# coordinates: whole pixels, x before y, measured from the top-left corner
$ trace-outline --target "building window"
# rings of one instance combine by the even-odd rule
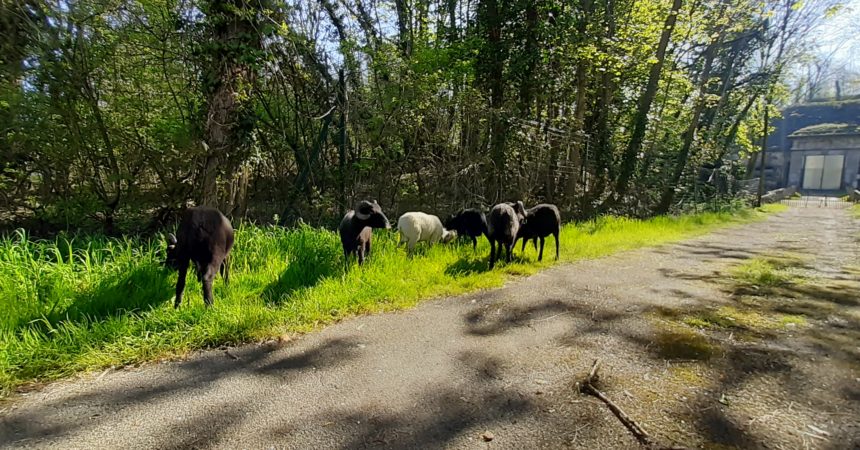
[[[844,159],[844,155],[814,155],[805,157],[804,166],[804,170],[803,189],[812,190],[837,190],[841,188],[842,176]]]

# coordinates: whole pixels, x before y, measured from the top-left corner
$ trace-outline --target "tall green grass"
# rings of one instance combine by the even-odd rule
[[[529,246],[524,257],[518,249],[516,261],[487,271],[488,244],[484,239],[474,253],[470,244],[426,246],[410,259],[398,245],[395,233],[375,231],[373,252],[365,266],[344,269],[339,240],[334,232],[305,226],[293,228],[243,226],[238,229],[232,257],[231,286],[225,287],[219,277],[215,283],[215,306],[208,310],[203,307],[200,286],[190,273],[184,303],[178,311],[171,307],[176,274],[162,268],[163,246],[161,239],[111,239],[100,237],[60,237],[50,241],[32,239],[22,232],[0,239],[0,396],[25,383],[48,381],[78,372],[180,355],[194,349],[252,341],[291,332],[304,332],[351,315],[411,307],[422,299],[501,286],[509,275],[529,275],[555,263],[550,239],[543,263],[536,263],[536,252]],[[686,238],[728,224],[754,220],[763,216],[761,211],[743,210],[729,213],[707,213],[675,218],[659,217],[645,221],[610,217],[564,227],[561,236],[561,261],[572,261]]]

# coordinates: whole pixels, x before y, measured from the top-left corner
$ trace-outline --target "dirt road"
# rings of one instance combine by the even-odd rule
[[[661,442],[712,448],[860,448],[860,223],[842,209],[795,208],[760,223],[723,230],[699,239],[556,268],[510,283],[501,289],[430,301],[410,311],[355,318],[283,344],[272,343],[198,353],[187,360],[104,373],[56,384],[13,400],[0,414],[0,447],[119,448],[586,448],[637,448],[636,442],[601,402],[577,392],[574,384],[585,376],[594,358],[602,358],[600,388]],[[789,259],[793,282],[773,290],[731,281],[732,268],[775,257]]]

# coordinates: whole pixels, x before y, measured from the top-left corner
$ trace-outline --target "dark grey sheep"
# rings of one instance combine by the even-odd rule
[[[187,209],[183,214],[178,231],[178,237],[172,234],[168,235],[168,247],[165,265],[178,271],[175,301],[176,309],[180,306],[185,286],[187,272],[190,262],[194,262],[198,281],[202,282],[204,301],[207,307],[213,304],[212,286],[214,278],[220,269],[225,285],[229,283],[229,254],[234,242],[234,231],[229,220],[218,209],[202,206]]]
[[[466,236],[470,238],[473,243],[473,249],[475,249],[477,244],[477,237],[483,235],[487,237],[489,233],[486,216],[479,209],[463,209],[456,213],[450,216],[446,220],[444,225],[446,229],[456,231],[458,236]]]
[[[525,212],[523,202],[519,201],[515,203],[503,203],[494,206],[487,217],[488,227],[488,238],[491,248],[489,267],[492,269],[495,263],[496,257],[500,255],[503,247],[506,251],[506,259],[509,263],[513,257],[513,248],[520,226],[520,221],[524,218]],[[498,255],[496,252],[496,243],[499,244]]]
[[[559,235],[561,224],[561,219],[559,210],[555,205],[549,204],[539,204],[527,210],[523,221],[521,222],[519,231],[517,235],[517,239],[522,239],[522,251],[524,252],[527,241],[531,239],[536,250],[537,248],[537,241],[540,240],[540,248],[538,261],[541,261],[546,237],[550,235],[554,235],[556,248],[556,259],[559,259]]]

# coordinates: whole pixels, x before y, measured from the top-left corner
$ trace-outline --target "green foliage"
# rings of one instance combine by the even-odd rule
[[[374,18],[391,12],[381,3],[324,1],[310,10],[290,2],[215,0],[145,0],[134,2],[83,0],[59,8],[36,2],[24,9],[17,1],[0,9],[0,17],[15,37],[2,43],[7,60],[0,67],[0,220],[12,227],[24,225],[42,234],[63,230],[148,231],[170,222],[183,205],[201,199],[201,186],[209,169],[217,175],[217,206],[261,223],[280,213],[286,222],[301,218],[316,225],[334,222],[357,198],[371,195],[399,210],[431,209],[439,213],[516,198],[532,203],[552,200],[570,217],[585,218],[608,212],[643,216],[654,213],[661,191],[679,192],[674,212],[719,197],[730,197],[738,170],[723,170],[711,189],[701,189],[698,168],[725,165],[732,155],[748,156],[761,147],[763,100],[768,97],[775,118],[777,102],[788,94],[779,86],[785,60],[761,59],[783,44],[797,54],[799,31],[762,27],[788,13],[792,26],[804,26],[810,18],[777,2],[723,1],[684,2],[674,29],[645,126],[646,132],[625,197],[612,200],[642,94],[657,59],[655,49],[670,9],[670,2],[499,1],[405,2],[389,24],[381,27]],[[715,48],[708,75],[704,73],[707,48]],[[328,137],[319,142],[324,120],[330,119]],[[216,160],[218,167],[201,170],[207,160]],[[340,69],[345,71],[344,87],[336,79]],[[694,119],[695,135],[684,135]]]
[[[237,229],[229,288],[220,281],[215,282],[215,306],[208,310],[203,307],[200,286],[190,274],[185,305],[174,311],[171,301],[176,275],[162,267],[163,239],[121,239],[92,236],[61,236],[51,240],[34,240],[22,232],[0,240],[0,326],[0,387],[6,392],[27,381],[48,381],[79,371],[130,364],[182,354],[190,350],[250,341],[304,331],[356,314],[407,308],[426,298],[458,294],[502,285],[509,276],[531,274],[555,264],[551,255],[538,264],[535,253],[529,246],[523,256],[518,250],[516,260],[489,272],[487,265],[488,243],[482,240],[476,254],[468,243],[424,247],[415,257],[407,257],[394,232],[374,232],[374,249],[366,265],[345,270],[337,237],[332,231],[303,226],[292,229],[270,226],[242,226]],[[668,242],[699,234],[723,225],[756,219],[762,214],[743,209],[734,213],[709,213],[680,217],[658,217],[646,221],[611,217],[565,226],[561,234],[561,262],[600,257],[619,251]]]

